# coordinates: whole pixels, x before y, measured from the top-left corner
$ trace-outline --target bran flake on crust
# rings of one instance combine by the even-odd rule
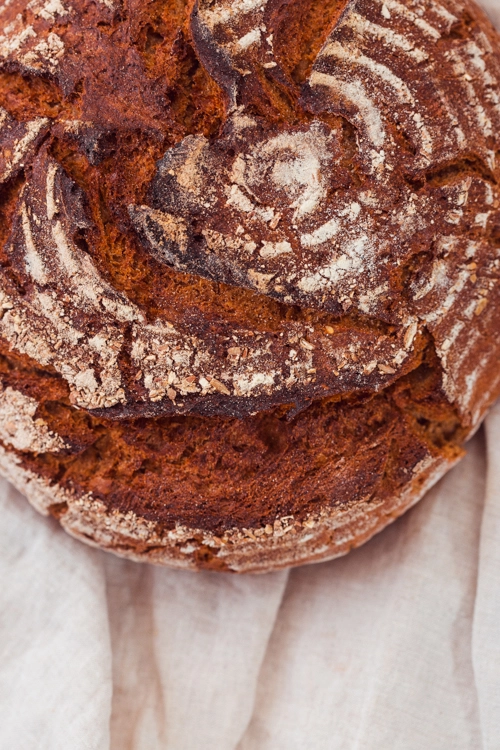
[[[48,452],[57,453],[67,447],[63,439],[51,431],[45,421],[40,418],[34,419],[38,406],[38,401],[10,387],[4,388],[0,381],[0,441],[20,451],[26,451],[36,453],[43,453]]]
[[[44,20],[54,23],[57,17],[62,17],[67,16],[69,12],[60,0],[31,0],[26,7],[33,12],[35,16],[39,16]]]
[[[58,68],[61,59],[66,51],[64,43],[60,36],[55,32],[46,30],[39,35],[32,25],[25,25],[21,14],[18,14],[14,20],[3,29],[4,33],[0,35],[0,59],[14,61],[30,72],[54,74]]]

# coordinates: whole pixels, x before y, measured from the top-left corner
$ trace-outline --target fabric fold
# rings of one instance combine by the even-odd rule
[[[479,571],[475,607],[472,645],[476,687],[478,696],[483,739],[483,750],[496,750],[500,745],[500,404],[497,404],[486,420],[487,450],[487,488],[485,506],[482,522],[479,552]]]
[[[111,750],[195,750],[233,750],[244,732],[252,713],[255,690],[262,661],[288,577],[286,572],[260,576],[241,577],[223,574],[171,571],[109,558],[107,563],[111,629],[114,659],[114,698]]]

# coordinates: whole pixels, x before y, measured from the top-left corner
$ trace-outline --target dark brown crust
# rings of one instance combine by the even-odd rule
[[[3,220],[0,286],[0,438],[6,450],[1,466],[42,511],[54,514],[71,533],[128,556],[190,567],[259,571],[340,554],[364,540],[420,497],[421,490],[462,455],[462,446],[500,390],[499,294],[500,200],[500,107],[495,88],[500,80],[500,46],[491,25],[473,4],[459,0],[422,0],[418,13],[411,3],[332,0],[264,0],[247,5],[221,0],[76,3],[15,0],[1,9],[5,32],[0,37],[0,214]],[[58,487],[52,503],[46,488]],[[295,44],[285,43],[292,28]]]

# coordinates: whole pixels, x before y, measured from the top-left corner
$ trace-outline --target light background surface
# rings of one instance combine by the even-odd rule
[[[240,577],[209,573],[193,574],[131,563],[89,548],[69,538],[54,521],[40,517],[6,481],[0,481],[0,750],[500,750],[500,408],[499,404],[469,446],[467,457],[415,508],[364,547],[337,561],[264,576]],[[500,29],[500,0],[483,0],[483,5]]]

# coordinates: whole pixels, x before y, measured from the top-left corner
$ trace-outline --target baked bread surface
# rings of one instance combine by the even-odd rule
[[[492,25],[474,4],[457,0],[243,0],[91,1],[13,0],[0,6],[0,310],[0,468],[41,512],[54,515],[71,534],[124,556],[182,567],[256,572],[334,557],[356,547],[405,511],[463,455],[464,445],[500,391],[499,294],[500,44]]]

